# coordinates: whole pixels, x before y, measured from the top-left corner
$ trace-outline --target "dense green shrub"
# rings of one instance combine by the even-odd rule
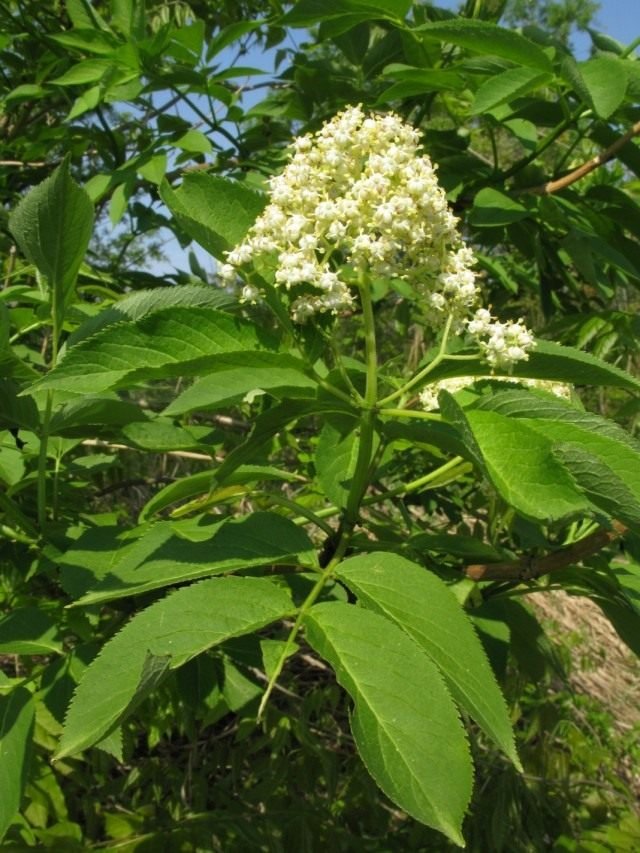
[[[526,601],[528,592],[561,590],[593,599],[632,652],[639,652],[640,447],[634,435],[637,411],[638,153],[640,70],[632,49],[592,31],[593,56],[581,62],[544,27],[503,28],[504,3],[468,3],[459,15],[408,0],[300,0],[296,3],[34,2],[1,2],[3,285],[0,295],[0,750],[0,827],[6,849],[233,850],[440,850],[467,842],[473,850],[633,850],[640,833],[624,756],[638,747],[613,735],[606,709],[576,701],[559,677],[563,664]],[[189,273],[154,274],[167,232],[187,246],[194,240],[220,264],[212,273],[192,251]]]

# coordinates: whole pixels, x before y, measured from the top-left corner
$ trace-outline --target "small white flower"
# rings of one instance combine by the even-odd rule
[[[242,301],[249,302],[254,302],[258,299],[260,295],[260,291],[253,285],[248,284],[243,287],[241,297]]]
[[[232,264],[226,263],[219,266],[217,271],[220,279],[224,282],[231,283],[235,282],[237,275],[237,270]]]

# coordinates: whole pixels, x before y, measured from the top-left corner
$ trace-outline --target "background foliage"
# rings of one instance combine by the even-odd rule
[[[381,571],[419,571],[410,588],[452,606],[451,590],[470,615],[507,699],[523,773],[516,768],[484,655],[470,668],[484,683],[473,696],[472,679],[430,650],[463,714],[477,776],[462,830],[470,850],[633,850],[638,848],[637,731],[620,734],[607,710],[571,692],[566,638],[552,642],[527,602],[527,593],[563,591],[594,600],[633,653],[639,650],[640,491],[637,432],[640,128],[637,41],[621,45],[591,28],[595,4],[467,1],[458,14],[409,0],[217,2],[3,0],[0,4],[0,163],[2,286],[0,293],[0,722],[0,826],[4,848],[158,850],[439,850],[453,843],[397,808],[403,792],[382,794],[357,756],[373,738],[367,713],[394,683],[384,641],[364,675],[348,668],[344,625],[399,642],[414,690],[425,659],[410,665],[422,623],[403,598],[381,600],[365,570],[376,550]],[[352,410],[337,405],[299,360],[335,360],[326,339],[310,333],[297,352],[286,354],[270,313],[242,307],[192,249],[188,270],[157,274],[170,237],[219,257],[240,239],[262,207],[266,178],[283,167],[292,135],[314,129],[349,103],[398,113],[418,128],[467,238],[478,254],[486,301],[504,318],[526,317],[541,342],[524,375],[571,380],[578,388],[572,405],[490,382],[442,402],[443,423],[388,418],[379,432],[380,452],[350,554],[297,639],[260,722],[256,717],[265,686],[279,668],[298,607],[335,546],[335,522],[347,499],[342,476],[358,450]],[[405,293],[373,291],[382,374],[414,372],[432,346]],[[357,386],[363,346],[356,318],[346,317],[332,335]],[[572,24],[590,29],[592,56],[578,62],[569,44]],[[149,646],[156,618],[167,619],[175,635]],[[371,700],[358,699],[359,680],[376,679]],[[446,637],[446,620],[423,643]],[[345,377],[324,373],[348,393]]]

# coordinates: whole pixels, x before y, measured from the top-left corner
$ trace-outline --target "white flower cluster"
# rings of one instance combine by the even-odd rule
[[[420,392],[419,396],[422,407],[427,411],[439,409],[438,394],[443,390],[453,394],[479,381],[480,377],[462,376],[464,377],[453,377],[436,382],[427,386]],[[571,400],[573,390],[571,385],[554,381],[515,377],[505,377],[501,376],[498,381],[506,382],[527,388],[534,388],[545,391],[563,399]]]
[[[495,368],[507,369],[515,363],[528,358],[528,352],[536,345],[532,334],[524,325],[522,320],[502,322],[495,320],[487,309],[481,308],[476,311],[472,320],[467,322],[467,331],[478,340],[488,363]]]
[[[290,309],[295,322],[304,322],[317,313],[342,311],[352,306],[353,296],[349,286],[361,274],[406,280],[429,306],[432,325],[437,328],[451,315],[455,331],[466,329],[479,340],[491,365],[505,367],[525,358],[534,341],[521,323],[501,324],[493,321],[488,311],[477,311],[472,320],[468,319],[479,303],[479,292],[472,267],[475,261],[472,251],[464,245],[430,159],[419,151],[419,133],[395,114],[365,114],[360,106],[346,108],[314,134],[303,135],[294,141],[292,158],[281,175],[270,179],[270,202],[242,242],[230,252],[219,273],[224,280],[233,281],[258,260],[272,264],[275,287],[283,287],[291,294]],[[256,286],[247,284],[241,296],[247,301],[256,301],[262,295]]]

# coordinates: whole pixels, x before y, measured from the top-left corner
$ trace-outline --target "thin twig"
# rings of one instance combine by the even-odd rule
[[[186,451],[156,451],[163,455],[181,458],[211,462],[212,461],[222,461],[222,457],[217,456]],[[112,450],[136,451],[140,449],[126,445],[107,442],[99,439],[87,439],[81,442],[83,446]]]
[[[0,167],[8,167],[33,168],[38,168],[46,166],[50,164],[45,161],[34,161],[32,162],[16,160],[0,160]]]
[[[574,564],[596,553],[624,534],[627,529],[621,522],[613,521],[611,530],[600,529],[569,546],[539,558],[525,556],[516,561],[467,565],[462,572],[467,577],[477,581],[500,580],[529,581]]]
[[[561,190],[576,182],[591,172],[615,158],[619,151],[634,137],[640,135],[640,121],[634,124],[624,135],[602,152],[562,177],[539,185],[520,190],[517,194],[528,193],[543,195],[548,195]]]

